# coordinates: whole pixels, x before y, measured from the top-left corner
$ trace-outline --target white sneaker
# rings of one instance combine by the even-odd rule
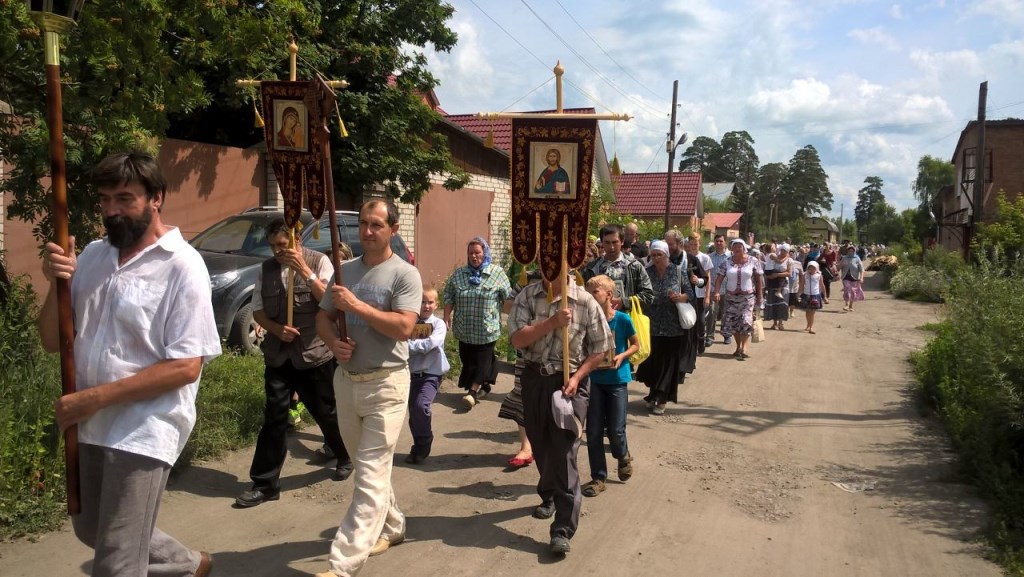
[[[463,403],[466,405],[467,409],[471,409],[478,403],[476,396],[471,392],[463,396],[462,399]]]

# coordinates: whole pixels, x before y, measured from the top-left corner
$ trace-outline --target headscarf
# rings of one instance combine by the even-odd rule
[[[479,267],[474,267],[469,263],[467,258],[467,266],[470,270],[469,283],[473,285],[479,285],[482,281],[482,272],[491,262],[491,254],[489,244],[482,237],[476,236],[467,245],[467,247],[477,244],[482,247],[484,255],[484,259]]]
[[[649,251],[660,251],[667,255],[669,254],[668,244],[663,240],[654,240],[651,244]]]

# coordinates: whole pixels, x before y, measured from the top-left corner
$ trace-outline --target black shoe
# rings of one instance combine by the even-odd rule
[[[562,555],[563,555],[571,551],[570,542],[568,538],[560,535],[557,535],[551,538],[549,548],[552,553]]]
[[[551,501],[546,501],[534,509],[533,516],[538,519],[546,519],[550,518],[555,514],[556,508],[553,500]]]
[[[418,450],[414,445],[410,450],[408,455],[405,459],[405,463],[414,465],[418,464],[423,463],[429,454],[429,450],[427,451]]]
[[[327,461],[334,459],[335,455],[332,449],[325,443],[319,448],[314,451],[314,456],[316,461],[320,462]]]
[[[335,467],[334,480],[343,481],[350,477],[354,470],[354,466],[351,460],[349,460],[344,463],[340,463]]]
[[[256,489],[245,492],[235,499],[235,506],[242,508],[247,508],[254,507],[268,501],[275,501],[279,500],[279,492],[272,492],[268,490]]]

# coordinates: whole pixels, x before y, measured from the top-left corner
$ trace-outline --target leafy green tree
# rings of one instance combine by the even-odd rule
[[[903,218],[897,213],[895,208],[883,200],[872,206],[872,212],[869,218],[867,229],[869,242],[891,244],[898,242],[904,235],[905,231]]]
[[[339,92],[339,107],[351,137],[340,140],[335,126],[332,147],[336,192],[354,197],[374,183],[382,183],[390,195],[414,202],[430,187],[430,173],[451,175],[445,185],[454,188],[466,183],[467,176],[453,164],[443,136],[435,130],[439,116],[421,103],[421,96],[438,83],[427,70],[424,49],[451,50],[457,37],[446,25],[454,9],[440,0],[400,3],[377,0],[325,4],[311,0],[278,0],[274,2],[208,2],[201,0],[112,0],[88,3],[76,28],[65,37],[66,47],[62,52],[65,142],[72,229],[81,246],[96,235],[98,207],[87,173],[107,153],[134,147],[154,149],[165,136],[247,147],[262,140],[262,130],[253,128],[251,108],[255,90],[234,87],[238,78],[287,78],[287,34],[294,32],[300,45],[300,78],[311,78],[316,71],[349,81],[350,89]],[[39,180],[49,172],[41,39],[22,2],[0,1],[0,94],[15,109],[13,116],[0,116],[0,148],[14,167],[0,189],[13,194],[10,215],[25,220],[41,219],[36,236],[51,237],[47,195]]]
[[[871,176],[864,179],[866,186],[858,191],[858,199],[854,210],[856,223],[861,228],[865,228],[870,224],[871,220],[875,213],[875,207],[885,203],[884,193],[882,193],[883,181],[880,177],[875,176]]]
[[[721,213],[730,211],[731,195],[728,197],[720,199],[704,195],[703,197],[704,214],[713,213]]]
[[[690,172],[703,172],[705,182],[726,182],[730,181],[721,165],[722,147],[715,139],[704,136],[698,136],[682,154],[679,167],[679,171]]]
[[[1011,202],[1007,200],[1005,191],[1001,190],[997,194],[998,211],[996,220],[990,224],[982,224],[975,241],[978,246],[994,254],[1000,254],[999,258],[1010,263],[1016,262],[1024,252],[1024,195]]]
[[[918,174],[914,182],[913,188],[914,196],[931,217],[932,223],[928,236],[933,236],[937,223],[942,219],[939,194],[944,187],[953,185],[955,178],[955,168],[953,163],[926,154],[918,162]]]
[[[827,185],[828,176],[822,167],[819,155],[813,145],[807,145],[796,152],[788,164],[783,184],[787,197],[782,203],[779,213],[779,222],[788,222],[801,219],[812,215],[828,213],[832,209],[833,197]]]

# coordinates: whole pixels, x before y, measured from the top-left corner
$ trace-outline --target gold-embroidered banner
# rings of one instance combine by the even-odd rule
[[[597,120],[577,119],[524,119],[512,118],[512,251],[517,261],[525,265],[537,261],[544,278],[552,282],[569,271],[560,271],[563,234],[567,236],[567,259],[569,268],[577,268],[585,264],[588,221],[597,127]]]
[[[285,220],[289,227],[294,227],[299,221],[305,197],[305,205],[317,220],[325,210],[327,196],[324,159],[317,128],[320,116],[316,99],[308,97],[313,83],[306,81],[265,81],[260,84],[265,118],[265,137],[269,159],[281,190],[285,206]]]

